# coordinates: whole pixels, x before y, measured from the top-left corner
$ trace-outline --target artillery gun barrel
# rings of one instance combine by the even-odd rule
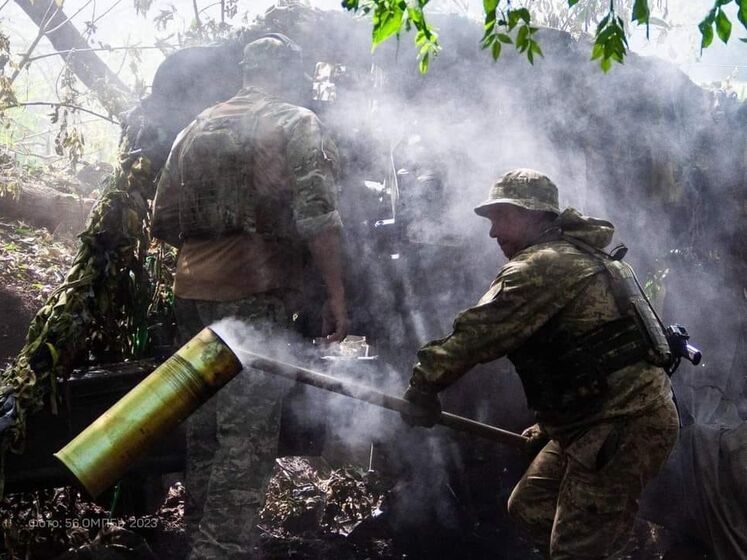
[[[235,349],[245,367],[249,367],[319,388],[331,392],[347,396],[376,406],[403,413],[413,413],[417,411],[417,406],[409,401],[380,392],[368,387],[305,368],[255,354],[249,351]],[[450,413],[442,411],[437,423],[459,431],[465,432],[505,444],[517,448],[524,449],[528,439],[522,435]]]

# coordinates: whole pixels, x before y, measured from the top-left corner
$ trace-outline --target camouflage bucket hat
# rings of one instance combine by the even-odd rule
[[[499,204],[509,204],[530,210],[545,211],[560,214],[558,199],[558,191],[556,185],[545,175],[531,169],[516,169],[505,174],[491,188],[488,198],[473,210],[480,216],[487,216],[489,208]]]

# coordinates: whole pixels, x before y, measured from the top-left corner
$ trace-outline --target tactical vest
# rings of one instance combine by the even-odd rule
[[[509,355],[522,381],[530,408],[536,411],[540,419],[569,418],[590,412],[601,405],[608,388],[607,377],[610,373],[643,360],[665,368],[671,361],[671,353],[660,321],[629,265],[575,238],[563,236],[564,239],[601,263],[610,281],[611,290],[621,317],[603,324],[583,334],[570,337],[559,328],[560,319],[558,314],[536,332],[523,346]]]
[[[182,240],[191,238],[208,239],[241,232],[255,234],[265,240],[290,241],[293,237],[290,178],[281,178],[270,185],[257,180],[258,168],[267,163],[259,157],[284,158],[283,146],[264,146],[264,140],[258,137],[261,111],[266,107],[266,101],[257,101],[239,114],[221,114],[220,105],[199,116],[179,141],[170,161],[171,185],[159,183],[152,224],[155,236],[173,243],[175,237]]]

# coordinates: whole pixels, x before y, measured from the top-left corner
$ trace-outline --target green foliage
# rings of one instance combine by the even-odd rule
[[[365,14],[371,13],[372,21],[372,50],[392,36],[399,36],[403,28],[408,32],[414,28],[415,32],[414,42],[418,52],[419,68],[422,74],[427,72],[431,58],[436,55],[440,49],[437,32],[426,20],[424,9],[430,0],[418,0],[411,2],[404,0],[366,0],[362,3],[358,0],[342,0],[342,7],[353,12],[360,11]]]
[[[534,37],[538,28],[531,25],[531,13],[525,8],[512,9],[509,7],[504,11],[499,8],[500,0],[484,0],[483,4],[485,9],[484,34],[480,42],[481,48],[490,50],[493,60],[499,60],[503,44],[513,44],[519,53],[525,53],[529,62],[533,64],[535,56],[542,56],[542,51]],[[515,30],[514,37],[510,36]]]
[[[426,21],[424,10],[429,0],[342,0],[342,7],[349,11],[372,15],[372,44],[373,48],[394,35],[398,37],[403,27],[408,31],[412,25],[418,31],[415,42],[419,49],[420,67],[421,72],[427,72],[429,60],[440,49],[435,33]],[[510,0],[483,0],[484,19],[483,34],[479,44],[496,60],[500,57],[504,45],[513,44],[518,52],[526,54],[528,61],[533,64],[535,56],[542,56],[542,51],[534,36],[538,28],[532,25],[532,15],[526,7],[514,8]],[[599,60],[601,69],[606,73],[612,68],[613,62],[623,63],[628,50],[625,23],[622,17],[615,13],[615,0],[610,0],[608,12],[598,24],[595,32],[591,60]],[[716,34],[725,44],[729,41],[732,31],[732,23],[722,7],[735,2],[738,8],[738,19],[742,26],[747,29],[747,0],[716,0],[715,5],[699,25],[702,37],[701,48],[708,48]],[[651,22],[659,21],[651,18],[651,5],[656,0],[632,0],[632,5],[628,2],[621,2],[625,11],[630,11],[630,21],[638,25],[645,25],[647,38]],[[569,10],[582,5],[581,0],[567,0]],[[590,7],[588,3],[584,8],[587,14],[587,24]]]
[[[30,325],[25,344],[11,366],[0,374],[0,391],[8,391],[15,395],[19,414],[16,423],[7,430],[0,446],[0,454],[7,448],[22,450],[25,433],[25,419],[48,402],[52,410],[56,410],[58,399],[55,378],[69,374],[73,367],[90,359],[106,363],[142,357],[147,341],[146,313],[152,298],[147,286],[144,264],[149,242],[147,228],[147,200],[153,196],[153,176],[148,158],[138,150],[132,150],[126,138],[122,145],[120,165],[91,213],[85,230],[81,233],[78,251],[62,285],[51,294]]]
[[[611,9],[607,16],[599,23],[596,33],[594,45],[592,51],[592,60],[599,60],[601,69],[606,73],[611,69],[613,60],[622,64],[627,48],[627,41],[625,33],[623,20]]]
[[[632,21],[646,26],[646,36],[649,37],[650,8],[647,0],[635,0],[632,10]]]
[[[403,18],[407,8],[406,2],[396,0],[392,2],[388,1],[381,2],[375,6],[372,17],[373,22],[372,45],[373,50],[379,44],[400,31],[403,24]]]
[[[701,46],[701,50],[711,45],[714,37],[714,27],[716,35],[726,44],[731,36],[732,28],[732,23],[722,8],[734,1],[738,7],[738,18],[743,27],[747,27],[747,0],[716,0],[715,4],[704,19],[700,22],[698,26],[702,36]]]

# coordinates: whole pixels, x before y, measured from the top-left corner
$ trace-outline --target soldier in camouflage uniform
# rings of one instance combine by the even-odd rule
[[[292,79],[303,75],[298,48],[284,36],[271,35],[248,44],[243,55],[244,86],[235,97],[206,110],[177,137],[159,182],[152,221],[153,234],[180,247],[174,286],[177,325],[183,343],[204,327],[226,316],[242,319],[269,338],[290,324],[294,296],[301,292],[302,250],[307,246],[327,288],[323,330],[329,340],[343,340],[347,326],[341,267],[340,219],[336,206],[336,147],[313,112],[278,99],[292,94]],[[187,432],[186,517],[192,559],[255,558],[257,517],[276,455],[282,399],[287,391],[287,382],[260,373],[243,371],[189,419]]]
[[[405,398],[421,405],[421,414],[404,418],[412,424],[432,425],[441,409],[437,393],[455,382],[472,367],[508,355],[522,380],[529,407],[535,411],[538,423],[524,433],[535,443],[544,437],[541,448],[508,500],[509,514],[523,526],[552,560],[608,558],[624,546],[630,534],[643,486],[660,470],[676,441],[679,425],[668,377],[662,367],[671,357],[660,322],[640,289],[629,266],[621,261],[622,251],[610,255],[602,250],[610,243],[614,229],[609,222],[586,217],[572,209],[559,211],[556,186],[544,174],[522,168],[505,174],[492,189],[488,200],[474,210],[492,221],[490,233],[509,259],[477,305],[457,315],[450,335],[422,346]]]

